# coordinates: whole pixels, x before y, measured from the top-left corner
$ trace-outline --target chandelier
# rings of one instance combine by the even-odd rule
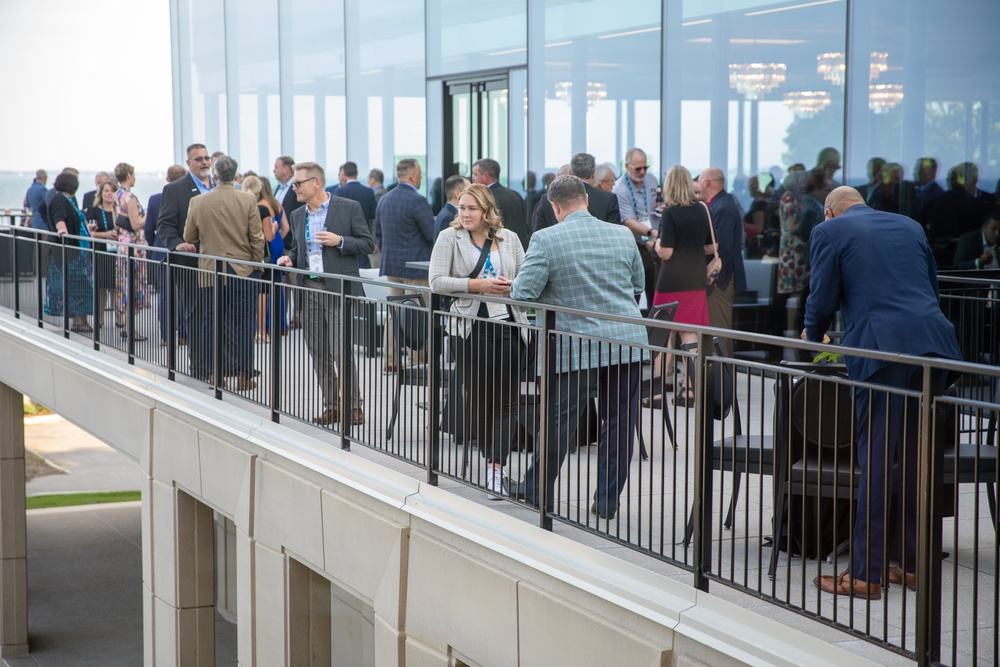
[[[795,91],[786,93],[783,95],[783,102],[785,106],[789,108],[796,117],[803,118],[811,118],[831,104],[830,93],[823,91]]]
[[[732,88],[749,100],[758,100],[780,84],[785,81],[786,64],[780,63],[741,63],[729,65],[729,83]]]
[[[903,86],[900,84],[873,84],[869,86],[869,109],[876,114],[883,114],[887,113],[901,102],[904,96],[903,91]]]
[[[606,84],[598,82],[587,82],[587,105],[594,106],[608,97],[607,88]],[[572,82],[566,81],[555,83],[555,98],[565,101],[567,105],[571,105],[572,101]]]
[[[835,85],[843,87],[845,77],[846,67],[844,54],[839,52],[830,52],[817,55],[817,72],[825,79],[830,81]],[[873,51],[870,55],[870,80],[876,79],[888,70],[888,52]]]

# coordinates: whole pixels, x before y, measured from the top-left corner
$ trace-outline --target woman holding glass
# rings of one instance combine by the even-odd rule
[[[94,264],[94,285],[98,292],[98,316],[102,317],[110,294],[114,300],[115,288],[115,259],[112,253],[116,253],[114,241],[118,240],[118,232],[115,226],[116,212],[115,196],[118,186],[114,180],[108,180],[99,187],[92,206],[88,212],[88,228],[95,239],[103,240],[104,242],[95,244]],[[119,326],[124,326],[124,322],[116,321]]]
[[[488,464],[486,486],[493,500],[509,494],[509,476],[506,467],[516,432],[513,413],[519,393],[522,341],[527,342],[527,330],[513,326],[527,323],[527,318],[519,309],[466,297],[455,299],[450,308],[448,331],[456,344],[458,372],[465,390],[467,430],[476,441]],[[455,220],[439,234],[431,254],[428,285],[437,293],[477,293],[499,297],[509,297],[510,286],[524,261],[524,251],[518,236],[503,227],[500,212],[489,188],[481,184],[472,184],[462,192]]]
[[[123,339],[128,338],[126,308],[131,306],[135,312],[146,305],[146,254],[144,248],[133,250],[133,259],[131,269],[134,303],[129,304],[128,284],[129,266],[129,246],[123,244],[146,245],[143,231],[146,219],[145,210],[131,190],[135,183],[134,167],[126,163],[119,163],[115,168],[114,173],[119,185],[119,190],[115,193],[116,213],[116,222],[119,237],[118,258],[116,265],[116,276],[117,298],[116,309],[124,325],[121,335]],[[147,340],[145,336],[135,335],[134,340],[138,342]]]

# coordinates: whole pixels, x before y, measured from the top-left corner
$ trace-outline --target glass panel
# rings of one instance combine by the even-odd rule
[[[279,93],[278,38],[278,8],[276,0],[241,0],[240,4],[228,3],[226,10],[231,13],[229,24],[234,34],[227,34],[227,39],[236,56],[236,64],[230,63],[229,72],[231,89],[238,91],[238,145],[230,148],[232,156],[238,160],[240,171],[252,170],[266,175],[278,154],[277,148],[280,144],[280,114],[277,102]]]
[[[532,37],[530,122],[532,126],[545,128],[542,137],[533,133],[529,148],[529,164],[537,175],[555,171],[577,152],[585,151],[594,155],[598,163],[606,162],[616,165],[616,174],[620,175],[626,149],[639,145],[646,153],[653,173],[658,173],[660,161],[660,30],[662,7],[656,0],[633,0],[623,12],[623,6],[605,2],[566,2],[562,0],[547,0],[529,4]]]
[[[292,136],[285,138],[284,145],[293,151],[292,157],[298,162],[315,161],[324,166],[328,173],[335,175],[337,167],[347,160],[346,127],[344,5],[342,0],[317,3],[306,0],[281,0],[282,62],[286,94],[291,96],[292,123],[286,129]]]
[[[527,31],[526,0],[497,0],[475,6],[475,11],[470,11],[466,0],[428,0],[427,67],[429,76],[499,69],[526,64],[527,53]]]
[[[358,162],[361,172],[376,167],[383,169],[389,181],[394,178],[396,162],[404,158],[416,158],[426,173],[426,117],[424,58],[424,4],[422,0],[389,0],[379,3],[347,3],[347,62],[349,69],[347,81],[348,100],[347,115],[351,130],[347,138],[347,158]],[[426,193],[429,178],[425,177],[421,190]]]
[[[186,112],[186,117],[182,119],[183,146],[193,143],[204,143],[211,151],[228,149],[225,40],[223,0],[183,0],[179,8],[181,16],[180,27],[182,34],[179,41],[184,52],[178,60],[181,68],[181,94],[188,98],[186,104],[182,105]]]
[[[482,103],[484,108],[483,121],[483,142],[484,150],[483,155],[492,157],[505,167],[508,165],[508,89],[488,91],[482,94]],[[506,184],[510,175],[504,169],[501,174],[501,182]]]
[[[780,181],[789,166],[799,162],[807,169],[820,164],[820,152],[830,147],[821,160],[827,164],[824,188],[830,188],[838,178],[844,133],[844,54],[847,2],[839,1],[787,4],[741,0],[667,0],[664,87],[667,110],[663,115],[666,167],[681,163],[696,175],[709,166],[720,167],[726,176],[726,188],[736,193],[746,208],[750,203],[746,179],[761,172],[771,172]]]
[[[852,9],[852,46],[849,85],[852,99],[848,151],[851,181],[865,191],[870,205],[908,215],[922,222],[938,246],[938,263],[949,267],[954,261],[954,237],[979,228],[982,212],[995,203],[994,193],[1000,173],[1000,119],[994,98],[1000,87],[1000,70],[980,64],[1000,62],[1000,47],[995,28],[1000,22],[1000,4],[989,0],[969,0],[962,3],[962,10],[931,0],[877,0]],[[929,204],[936,194],[955,186],[948,205]],[[887,162],[880,172],[875,161],[871,176],[865,169],[874,157]],[[969,162],[976,168],[960,167]]]

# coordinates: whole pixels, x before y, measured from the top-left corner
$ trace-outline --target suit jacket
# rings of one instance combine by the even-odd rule
[[[94,200],[96,196],[96,188],[95,190],[89,191],[85,193],[82,198],[82,205],[81,209],[86,215],[89,211],[91,207],[92,208]]]
[[[292,187],[289,187],[281,202],[283,210],[285,211],[285,215],[289,215],[305,203],[298,201],[295,191]]]
[[[747,290],[745,271],[743,260],[743,235],[742,216],[732,196],[725,191],[720,191],[711,202],[709,206],[720,257],[723,265],[717,283],[720,288],[727,289],[731,281],[735,281],[735,291],[740,292]]]
[[[193,181],[194,177],[190,173],[183,178],[168,184],[163,188],[156,225],[156,235],[163,247],[172,252],[176,250],[176,246],[184,242],[184,229],[191,200],[201,193]],[[178,265],[188,267],[197,266],[197,261],[190,257],[179,257],[174,261]]]
[[[429,285],[433,291],[443,293],[468,292],[469,275],[476,266],[477,254],[474,261],[462,249],[462,244],[469,244],[469,234],[463,229],[446,228],[440,233],[432,251],[429,273]],[[517,236],[509,232],[500,234],[503,241],[494,243],[490,250],[500,252],[500,275],[510,279],[515,279],[524,260],[524,251]],[[468,316],[477,316],[482,301],[472,298],[458,298],[451,304],[450,311]],[[471,320],[463,318],[448,318],[448,333],[466,338],[471,330]],[[516,322],[525,324],[529,321],[521,308],[512,309]],[[528,343],[527,328],[521,328],[522,339]]]
[[[845,327],[844,346],[894,353],[960,358],[955,329],[940,310],[935,260],[923,232],[915,222],[903,215],[876,211],[862,204],[849,207],[842,215],[818,225],[812,232],[810,293],[806,302],[805,327],[809,340],[821,340],[837,310],[841,312]],[[865,381],[890,362],[848,356],[845,361],[850,378]]]
[[[410,261],[428,261],[437,233],[431,208],[426,199],[414,188],[407,184],[400,184],[387,192],[378,203],[376,214],[375,239],[381,254],[379,275],[416,279],[425,278],[426,274],[420,270],[408,268],[404,265]]]
[[[164,246],[158,236],[156,222],[158,218],[162,197],[162,192],[158,192],[150,196],[146,209],[147,220],[152,222],[144,226],[143,233],[148,246],[163,248]],[[163,261],[166,257],[166,253],[160,252],[150,252],[149,257],[157,261]]]
[[[967,233],[961,236],[958,241],[954,259],[954,265],[956,269],[961,269],[965,270],[976,269],[976,262],[982,255],[984,251],[983,235],[981,230],[977,230]]]
[[[446,202],[439,213],[435,218],[435,227],[439,236],[451,223],[455,218],[458,212],[456,207],[450,202]],[[469,267],[471,272],[473,267]]]
[[[257,262],[263,262],[265,240],[256,198],[251,193],[236,190],[232,184],[222,183],[210,192],[191,201],[184,231],[184,240],[189,243],[200,243],[200,252],[205,255]],[[199,283],[203,288],[212,285],[215,262],[214,257],[200,257],[199,262]],[[240,277],[250,276],[257,268],[245,264],[227,263],[227,268]]]
[[[642,317],[635,297],[645,289],[645,273],[634,235],[627,227],[606,224],[584,211],[572,212],[562,223],[539,231],[533,237],[520,272],[512,285],[511,298],[636,318]],[[639,348],[630,348],[629,359],[620,359],[621,345],[646,345],[648,341],[645,326],[590,317],[556,313],[556,328],[563,331],[615,341],[615,345],[581,345],[581,338],[561,336],[561,347],[555,370],[559,373],[641,360],[646,355]]]
[[[357,256],[374,252],[374,242],[360,205],[355,201],[341,197],[331,196],[325,224],[326,230],[344,237],[343,249],[331,246],[322,246],[322,255],[325,290],[330,291],[340,291],[342,281],[325,274],[337,274],[358,277],[359,273]],[[308,270],[309,266],[306,236],[307,206],[302,206],[290,215],[290,234],[291,244],[286,249],[293,267]],[[353,293],[362,294],[361,284],[353,283]],[[299,275],[296,280],[301,284],[303,276]]]
[[[372,190],[375,197],[377,204],[386,193],[386,188],[382,184]]]
[[[527,248],[530,237],[530,231],[527,224],[524,201],[518,193],[497,183],[489,186],[502,216],[504,227],[518,235],[523,247]]]
[[[369,228],[373,230],[373,224],[376,212],[376,205],[375,196],[372,190],[356,181],[351,181],[332,192],[335,196],[356,201],[361,207],[362,213],[365,219],[369,224]]]
[[[593,217],[603,221],[615,224],[622,224],[617,195],[593,187],[588,183],[584,183],[588,196],[588,210]],[[532,228],[533,232],[552,226],[557,223],[553,209],[546,193],[540,199],[533,212],[532,219]]]

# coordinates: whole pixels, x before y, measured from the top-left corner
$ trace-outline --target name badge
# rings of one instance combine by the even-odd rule
[[[323,269],[322,250],[316,250],[310,252],[308,256],[309,271],[313,273],[322,273]]]

